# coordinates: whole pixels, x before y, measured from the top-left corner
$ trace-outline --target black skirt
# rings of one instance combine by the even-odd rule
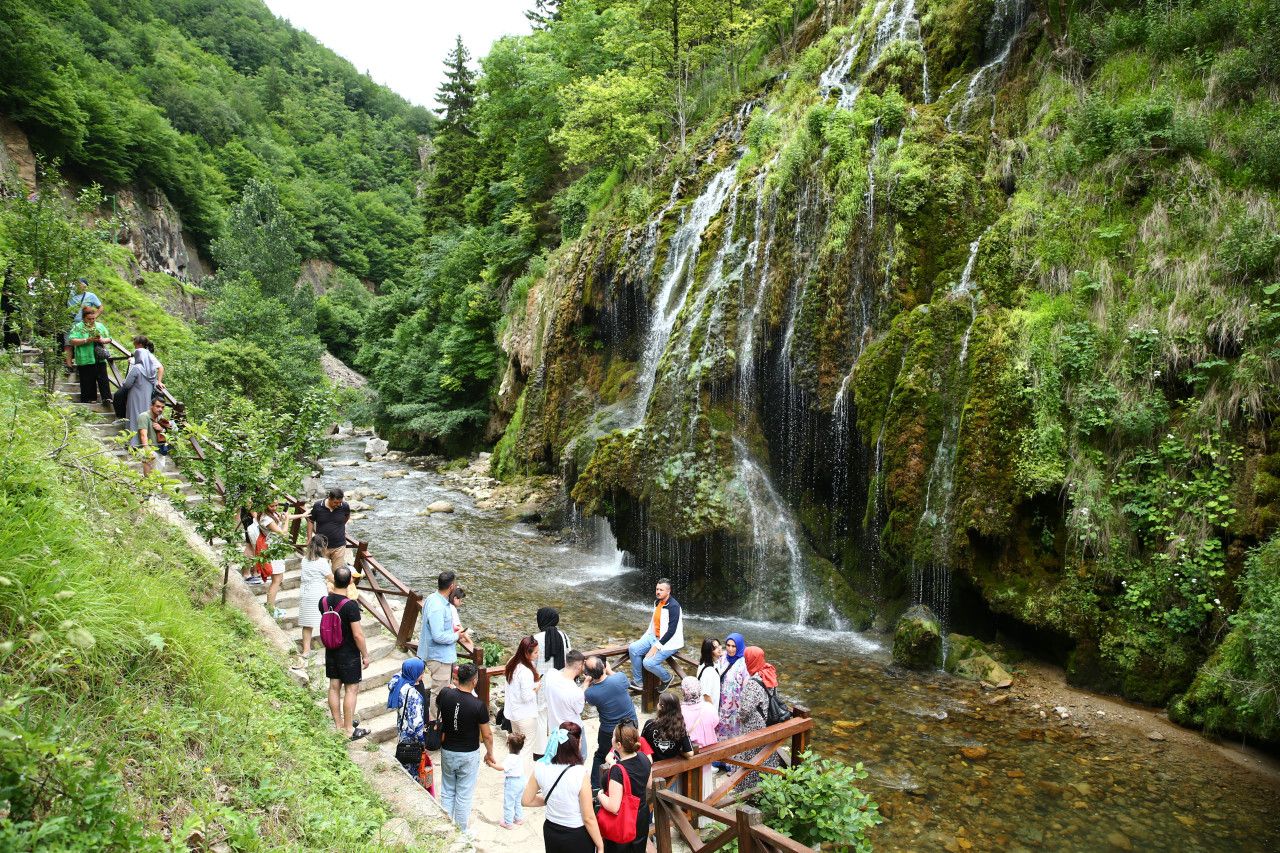
[[[595,847],[588,832],[584,826],[569,828],[544,820],[543,829],[544,846],[546,853],[595,853]]]

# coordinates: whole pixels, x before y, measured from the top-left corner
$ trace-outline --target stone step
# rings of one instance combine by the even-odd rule
[[[377,743],[384,743],[398,738],[397,720],[397,711],[385,708],[384,702],[383,712],[367,719],[361,718],[361,727],[368,729],[370,733],[367,737]]]

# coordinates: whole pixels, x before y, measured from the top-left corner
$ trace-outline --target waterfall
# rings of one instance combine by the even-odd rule
[[[948,622],[951,587],[951,542],[955,468],[965,395],[965,374],[970,336],[977,317],[977,295],[974,288],[973,273],[981,243],[991,226],[969,244],[969,254],[959,281],[947,295],[948,299],[964,298],[969,302],[970,320],[963,334],[956,369],[955,391],[951,406],[945,416],[942,430],[929,471],[926,485],[924,507],[917,525],[917,540],[923,535],[927,536],[929,558],[927,568],[922,568],[913,560],[912,582],[914,601],[928,605],[938,617],[945,631]]]
[[[777,190],[765,201],[765,188],[768,172],[776,162],[776,155],[754,180],[756,199],[753,221],[753,239],[749,248],[746,266],[740,279],[739,319],[737,357],[736,396],[739,420],[754,407],[756,363],[755,339],[759,331],[760,313],[768,287],[773,244],[776,233]],[[763,231],[766,206],[770,212],[767,232]],[[748,296],[750,300],[750,310],[742,310],[748,305]],[[747,290],[754,280],[754,289]]]
[[[997,72],[1002,69],[1030,14],[1030,4],[1025,0],[996,0],[986,31],[984,46],[984,56],[994,56],[977,70],[969,79],[964,96],[947,114],[944,124],[949,131],[964,128],[973,105],[981,97],[991,98],[992,110],[989,126],[994,129]],[[953,91],[961,81],[957,81],[946,93]]]
[[[671,238],[659,288],[653,307],[650,325],[637,374],[637,389],[632,411],[636,424],[642,419],[652,392],[659,362],[670,338],[678,314],[693,281],[704,232],[711,221],[722,209],[734,185],[739,157],[711,178],[701,194],[682,214],[682,221]]]
[[[733,441],[737,467],[736,481],[741,488],[752,530],[751,558],[748,573],[751,590],[748,615],[767,619],[772,605],[783,599],[778,595],[780,582],[784,578],[789,584],[790,599],[794,602],[792,621],[798,625],[804,624],[810,615],[810,595],[807,585],[797,526],[789,508],[775,489],[767,473],[753,458],[742,439],[735,435]],[[775,571],[780,562],[786,566],[785,575]]]
[[[924,101],[929,103],[927,58],[922,40],[920,23],[916,13],[916,0],[880,0],[871,12],[866,25],[858,28],[849,45],[820,76],[819,89],[826,95],[838,93],[837,106],[844,110],[852,107],[861,91],[863,82],[869,73],[875,70],[886,48],[895,41],[910,41],[918,45],[924,58],[922,68],[922,89]],[[866,57],[854,68],[862,51],[870,26],[874,26],[874,36]]]

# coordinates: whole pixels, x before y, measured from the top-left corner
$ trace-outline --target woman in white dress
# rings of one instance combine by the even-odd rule
[[[514,731],[522,734],[528,743],[536,743],[539,731],[538,714],[538,700],[541,684],[534,661],[538,654],[539,648],[532,636],[522,638],[515,653],[506,665],[505,672],[507,684],[505,699],[504,714]]]
[[[302,630],[302,658],[309,662],[313,655],[312,646],[313,633],[319,628],[321,619],[319,603],[332,589],[333,575],[330,561],[326,553],[327,543],[323,535],[316,534],[309,542],[301,564],[301,579],[298,608],[298,624]]]

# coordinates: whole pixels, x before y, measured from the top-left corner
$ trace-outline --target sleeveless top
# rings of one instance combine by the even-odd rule
[[[534,774],[537,779],[540,794],[545,798],[548,791],[555,785],[551,798],[547,800],[545,810],[545,820],[567,828],[576,828],[584,825],[579,799],[579,794],[587,767],[583,765],[567,765],[534,763]],[[564,773],[557,785],[555,781]]]

